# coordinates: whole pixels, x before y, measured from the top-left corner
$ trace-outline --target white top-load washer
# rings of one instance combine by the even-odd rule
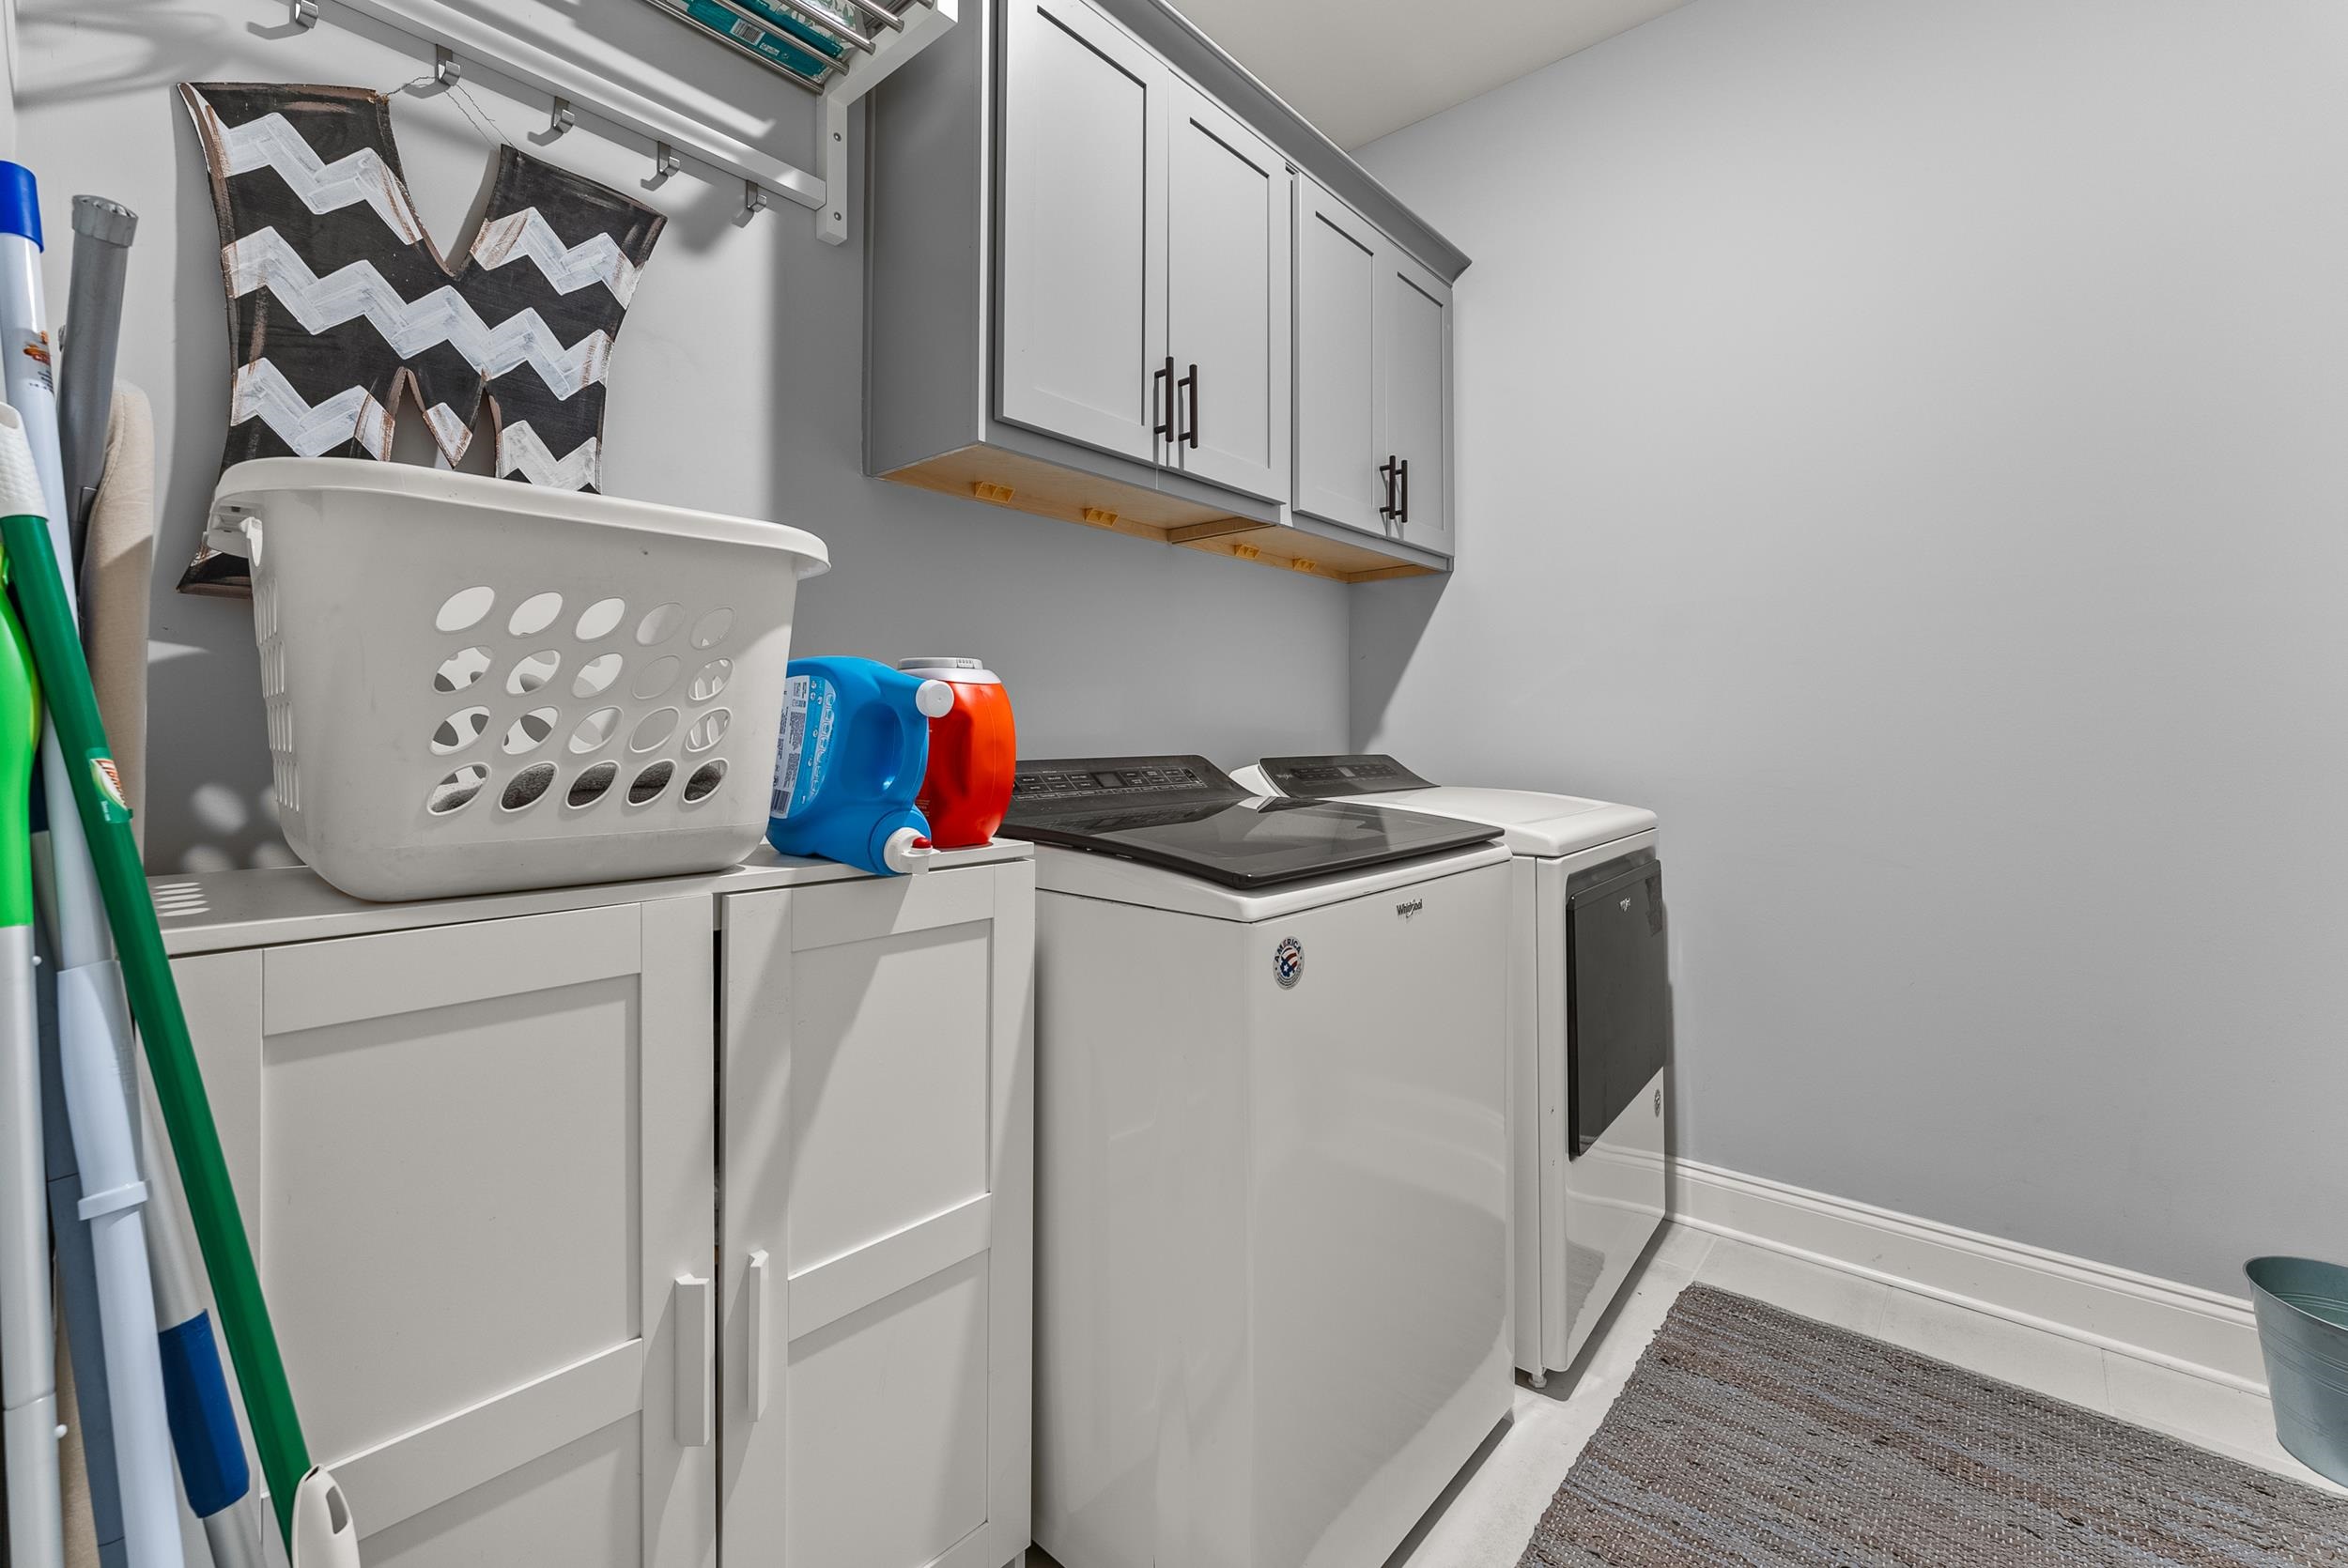
[[[1038,1163],[1035,1540],[1065,1568],[1363,1568],[1384,1560],[1510,1408],[1504,975],[1510,858],[1487,826],[1373,807],[1255,798],[1198,756],[1021,761],[1005,835],[1036,840]]]
[[[1665,1074],[1670,1035],[1667,937],[1653,811],[1563,794],[1431,785],[1386,755],[1274,757],[1238,771],[1237,781],[1264,794],[1383,804],[1497,827],[1513,856],[1508,988],[1512,1094],[1515,1361],[1539,1384],[1548,1371],[1570,1365],[1661,1222],[1665,1208]]]

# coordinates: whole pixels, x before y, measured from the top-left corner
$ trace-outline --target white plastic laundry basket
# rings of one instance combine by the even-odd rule
[[[766,822],[797,580],[828,566],[823,542],[794,528],[466,474],[357,459],[272,458],[239,463],[222,475],[213,501],[211,538],[253,561],[254,614],[281,825],[293,851],[335,887],[365,899],[406,899],[695,872],[734,865],[757,843]]]

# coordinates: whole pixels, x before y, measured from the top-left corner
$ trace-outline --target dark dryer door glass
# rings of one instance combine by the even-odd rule
[[[1568,1154],[1577,1156],[1589,1148],[1665,1064],[1670,1035],[1665,914],[1661,892],[1660,861],[1645,851],[1570,877],[1568,895],[1568,1110],[1575,1135]]]

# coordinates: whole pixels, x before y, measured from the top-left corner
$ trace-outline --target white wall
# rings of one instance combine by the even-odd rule
[[[1743,4],[1702,1],[1369,147],[1363,161],[1477,260],[1459,289],[1461,569],[1449,583],[1386,584],[1354,598],[1353,736],[1447,779],[1577,790],[1661,810],[1676,939],[1680,1151],[1698,1159],[2239,1294],[2238,1261],[2266,1249],[2348,1255],[2348,9],[2321,0]]]
[[[809,212],[782,203],[739,226],[740,183],[688,171],[644,198],[671,215],[616,347],[608,418],[607,487],[612,493],[789,522],[826,539],[836,566],[802,592],[796,650],[890,657],[928,653],[984,654],[1011,685],[1027,755],[1195,749],[1233,764],[1290,745],[1336,746],[1344,734],[1347,607],[1343,587],[889,485],[860,474],[861,250],[820,245]],[[268,768],[248,607],[172,592],[199,530],[224,434],[229,363],[214,223],[199,150],[171,85],[179,80],[304,81],[393,87],[429,68],[425,47],[330,5],[331,24],[299,32],[276,0],[23,0],[20,157],[40,177],[52,239],[68,235],[70,195],[89,191],[124,200],[141,214],[120,374],[156,399],[162,497],[156,589],[148,847],[155,869],[274,862],[287,853],[267,817]],[[421,215],[446,251],[459,251],[486,194],[493,150],[444,94],[398,95],[392,115]],[[465,81],[474,101],[517,146],[629,191],[651,172],[649,146],[604,137],[590,119],[549,147],[526,139],[547,124],[547,100],[502,83],[473,63]],[[717,78],[736,68],[762,85],[780,123],[812,128],[811,99],[654,18],[669,63]],[[637,0],[595,0],[579,17],[618,26],[647,13]],[[70,247],[53,241],[46,278],[54,310],[63,311]]]

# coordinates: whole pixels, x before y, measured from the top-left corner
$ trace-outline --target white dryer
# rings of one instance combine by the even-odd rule
[[[1270,758],[1237,773],[1238,782],[1266,794],[1380,804],[1488,824],[1500,830],[1513,857],[1508,979],[1512,1097],[1515,1362],[1537,1382],[1571,1363],[1662,1219],[1665,1206],[1665,1071],[1670,1035],[1667,935],[1653,811],[1562,794],[1432,785],[1384,755]]]
[[[1363,805],[1259,799],[1197,756],[1020,762],[1005,835],[1036,840],[1038,1166],[1034,1539],[1066,1568],[1359,1568],[1384,1560],[1510,1408],[1504,967],[1510,858],[1484,825]]]

